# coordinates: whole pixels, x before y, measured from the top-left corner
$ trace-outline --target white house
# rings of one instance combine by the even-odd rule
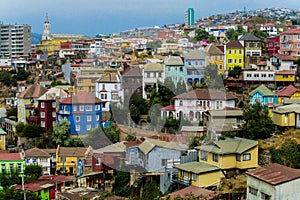
[[[51,155],[47,152],[41,149],[35,147],[30,149],[29,149],[25,151],[25,159],[26,165],[41,165],[43,169],[43,175],[50,175],[51,163]]]
[[[183,117],[192,121],[197,121],[202,120],[203,112],[210,110],[222,110],[227,107],[235,107],[235,97],[230,94],[222,90],[210,89],[198,89],[191,91],[178,95],[174,97],[174,108],[173,117],[178,118]],[[166,112],[162,107],[162,116],[166,116]]]
[[[153,90],[158,88],[158,81],[162,83],[164,82],[165,75],[164,74],[164,68],[162,64],[158,63],[148,63],[142,67],[143,79],[143,98],[148,99],[150,98],[150,94],[152,91]]]
[[[121,99],[122,101],[122,96],[121,83],[119,75],[117,72],[111,72],[101,76],[97,81],[95,87],[95,89],[96,97],[104,101],[102,109],[102,111],[109,111],[110,103],[113,102],[120,102]]]
[[[271,69],[274,69],[275,71],[284,70],[292,70],[296,71],[297,69],[297,64],[294,64],[294,62],[296,59],[295,57],[290,55],[284,54],[273,54],[269,59],[267,63],[268,66],[271,66]]]
[[[247,177],[247,200],[256,200],[258,199],[271,200],[296,199],[300,199],[300,193],[299,189],[300,179],[300,170],[277,164],[271,164],[271,165],[263,167],[247,172],[246,171]]]

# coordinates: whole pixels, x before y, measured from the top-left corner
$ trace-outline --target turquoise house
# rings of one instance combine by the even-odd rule
[[[177,83],[180,81],[185,81],[185,70],[183,61],[181,57],[179,56],[170,56],[164,61],[165,69],[165,78],[171,78],[175,86],[177,86]]]
[[[278,96],[273,91],[268,88],[263,84],[262,84],[255,89],[249,93],[250,97],[250,104],[254,104],[257,102],[258,102],[263,106],[269,106],[278,105]]]

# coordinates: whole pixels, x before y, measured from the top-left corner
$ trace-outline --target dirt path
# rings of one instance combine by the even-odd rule
[[[130,127],[123,125],[118,124],[118,126],[120,129],[122,133],[121,138],[121,140],[125,139],[128,134],[133,133],[137,136],[140,137],[149,137],[154,135],[157,134],[161,133],[162,132],[158,132],[147,130],[145,130],[143,129]]]

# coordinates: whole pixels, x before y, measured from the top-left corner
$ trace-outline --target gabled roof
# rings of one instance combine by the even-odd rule
[[[126,147],[124,143],[125,142],[117,142],[119,143],[112,144],[96,150],[93,150],[93,153],[107,153],[124,152],[126,151]]]
[[[281,35],[292,34],[290,35],[295,34],[300,34],[300,28],[296,28],[294,29],[290,29],[279,34]]]
[[[96,81],[99,83],[119,83],[120,81],[119,77],[117,73],[107,73],[109,74],[104,74]]]
[[[61,104],[92,104],[104,102],[98,98],[93,94],[85,91],[81,91],[61,101]]]
[[[188,162],[186,163],[173,166],[178,169],[182,170],[186,172],[190,172],[196,174],[201,174],[219,170],[221,169],[217,167],[203,162]]]
[[[165,65],[168,66],[183,66],[184,64],[180,56],[169,56],[169,58],[168,56],[164,62]]]
[[[168,111],[175,111],[175,106],[174,105],[171,105],[164,107],[159,110]]]
[[[241,48],[242,50],[243,47],[241,43],[237,40],[233,40],[235,41],[229,41],[226,45],[227,50],[229,48]]]
[[[273,96],[275,95],[273,91],[272,91],[263,84],[262,84],[255,89],[249,93],[250,96],[255,93],[258,92],[262,93],[264,96]]]
[[[187,147],[185,146],[181,146],[180,144],[173,142],[167,142],[159,140],[154,139],[146,138],[144,142],[141,143],[138,147],[144,154],[148,154],[153,148],[157,146],[160,147],[164,148],[177,150],[179,151],[183,151],[187,150]]]
[[[245,41],[263,41],[261,39],[250,33],[246,33],[246,34],[242,36],[239,40],[242,41],[240,40]]]
[[[212,191],[207,189],[198,187],[193,185],[192,185],[190,186],[189,186],[180,190],[176,191],[172,193],[170,193],[170,198],[174,198],[174,199],[179,196],[179,197],[184,198],[188,197],[186,196],[192,194],[196,197],[200,197],[208,200],[213,199],[214,199],[220,195],[215,191]]]
[[[236,137],[234,138],[227,138],[224,140],[215,141],[214,143],[210,144],[203,145],[195,148],[201,150],[218,154],[241,154],[246,151],[258,145],[258,143],[257,141],[241,138]]]
[[[124,71],[122,76],[125,77],[142,77],[142,73],[140,68],[138,67],[131,67],[129,68]]]
[[[207,55],[207,51],[206,53],[205,51],[201,49],[202,50],[193,50],[185,54],[184,53],[184,58],[187,60],[194,60],[205,59]]]
[[[204,48],[204,52],[205,51],[210,55],[223,55],[223,52],[213,44],[210,44]]]
[[[50,158],[51,157],[50,154],[42,149],[40,149],[35,147],[30,149],[29,149],[25,151],[25,157],[28,158],[39,157],[43,157]]]
[[[295,103],[292,104],[279,106],[278,106],[276,110],[273,110],[274,113],[278,113],[282,114],[285,113],[289,113],[294,112],[299,114],[300,112],[300,105]]]
[[[144,71],[155,71],[155,72],[159,71],[163,71],[164,69],[162,65],[163,64],[157,63],[147,63],[147,64],[143,66]]]
[[[4,153],[0,152],[0,160],[4,161],[4,160],[8,161],[9,160],[22,160],[21,158],[21,154],[19,153]]]
[[[300,91],[300,90],[295,87],[296,86],[290,85],[287,87],[285,87],[278,91],[276,91],[276,95],[282,97],[290,97],[295,93]]]
[[[292,70],[279,70],[281,71],[277,71],[276,74],[283,75],[295,75],[296,73],[296,71]]]
[[[263,181],[272,185],[277,185],[294,180],[300,178],[300,169],[295,169],[285,166],[276,163],[263,167],[262,167],[246,172],[247,174],[248,175]]]
[[[47,89],[37,83],[36,83],[32,85],[31,85],[25,90],[18,95],[18,98],[24,98],[22,99],[29,98],[39,98],[41,96],[46,92],[47,92]]]
[[[276,57],[283,61],[294,61],[297,59],[295,57],[287,54],[273,54],[272,56]]]
[[[63,89],[55,87],[50,88],[46,93],[45,93],[40,97],[38,99],[39,101],[52,100],[56,100],[58,98],[66,98],[68,95],[68,93],[63,90]]]
[[[78,157],[84,157],[86,152],[87,152],[88,148],[82,147],[59,147],[58,156],[69,156],[73,157],[71,156]]]
[[[230,100],[235,99],[235,97],[229,93],[226,93],[226,92],[222,90],[210,89],[197,89],[181,94],[178,95],[172,98],[177,99],[189,99],[208,100]]]

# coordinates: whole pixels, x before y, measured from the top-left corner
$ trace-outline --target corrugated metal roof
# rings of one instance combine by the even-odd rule
[[[268,88],[263,84],[262,84],[255,89],[248,94],[251,95],[258,91],[264,95],[265,96],[273,96],[276,94]]]
[[[170,66],[183,66],[184,64],[180,56],[169,56],[164,62],[165,65]]]
[[[158,63],[147,63],[147,64],[143,66],[144,71],[153,71],[157,72],[158,71],[162,71],[164,70],[162,64]]]
[[[189,162],[187,163],[181,164],[174,166],[176,168],[187,172],[191,172],[195,174],[200,174],[207,173],[212,171],[216,171],[221,170],[218,167],[208,164],[201,162]]]
[[[300,169],[295,169],[285,166],[276,163],[268,166],[263,167],[255,169],[246,173],[251,176],[261,180],[267,183],[274,185],[276,185],[291,181],[295,179],[296,179],[300,178]]]
[[[205,59],[207,55],[207,53],[203,50],[193,50],[189,52],[185,54],[184,53],[184,57],[187,61],[187,59],[192,60],[196,60]]]

